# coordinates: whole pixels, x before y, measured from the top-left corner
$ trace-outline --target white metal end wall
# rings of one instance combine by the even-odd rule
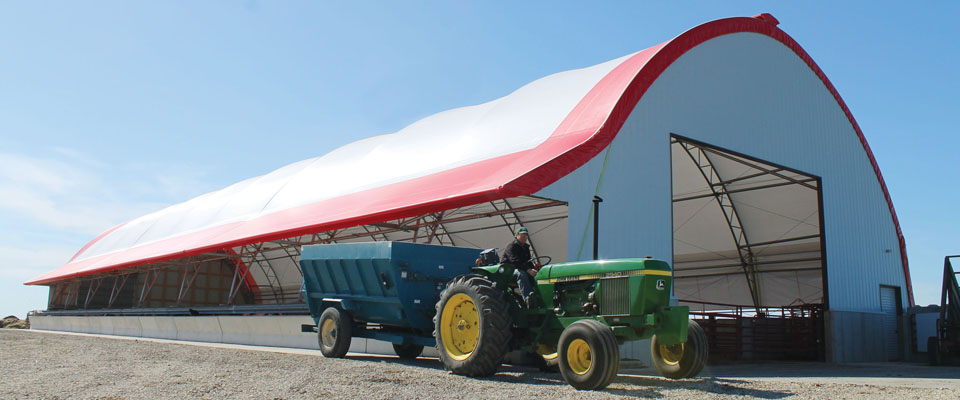
[[[879,286],[899,286],[906,293],[898,239],[886,201],[871,164],[853,128],[829,90],[797,55],[775,40],[759,34],[739,33],[715,38],[696,47],[675,61],[650,87],[608,149],[577,170],[541,191],[539,195],[569,202],[568,260],[591,258],[592,236],[584,233],[591,228],[591,200],[596,191],[604,200],[601,210],[600,257],[651,256],[664,259],[672,259],[672,228],[669,146],[672,133],[822,177],[824,226],[830,309],[838,311],[880,312]]]

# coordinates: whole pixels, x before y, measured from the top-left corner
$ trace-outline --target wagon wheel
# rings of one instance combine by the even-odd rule
[[[318,343],[322,354],[328,358],[343,358],[348,351],[351,341],[353,320],[349,313],[338,309],[334,307],[329,307],[322,313],[318,323]]]

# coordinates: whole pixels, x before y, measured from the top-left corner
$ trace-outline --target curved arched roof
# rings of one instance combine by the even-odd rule
[[[60,280],[210,252],[248,244],[376,222],[533,193],[580,167],[607,146],[612,140],[647,89],[671,63],[693,47],[715,37],[746,31],[770,36],[796,52],[831,91],[857,133],[883,189],[899,237],[903,268],[912,305],[912,293],[903,237],[886,186],[861,129],[829,80],[803,49],[777,26],[776,18],[765,14],[755,17],[736,17],[707,22],[657,46],[595,66],[554,74],[531,83],[502,98],[487,103],[446,111],[423,119],[395,133],[356,141],[315,159],[304,160],[119,225],[96,237],[62,267],[33,279],[26,284],[46,284]],[[403,156],[404,163],[395,163],[399,155],[422,154],[418,157]]]

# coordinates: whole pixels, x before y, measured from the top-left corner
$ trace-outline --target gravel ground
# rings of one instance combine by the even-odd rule
[[[756,398],[771,399],[794,398],[830,398],[957,399],[960,395],[958,384],[941,387],[802,382],[726,377],[712,377],[675,381],[623,371],[609,388],[601,392],[578,391],[565,384],[559,374],[542,373],[533,368],[505,366],[493,377],[481,379],[463,377],[446,373],[436,359],[424,359],[408,362],[385,356],[353,356],[347,359],[325,359],[318,353],[294,354],[165,343],[143,340],[120,340],[100,337],[5,330],[0,330],[0,398],[179,398],[254,398],[258,399],[333,398],[394,399],[417,398],[500,398],[524,399],[641,397],[646,398]]]

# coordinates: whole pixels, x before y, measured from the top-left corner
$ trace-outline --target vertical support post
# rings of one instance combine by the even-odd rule
[[[757,314],[761,314],[761,304],[759,282],[757,278],[758,266],[745,230],[741,222],[737,208],[724,181],[712,162],[705,149],[697,145],[685,142],[674,136],[676,141],[686,153],[697,168],[712,192],[725,218],[737,249],[747,285],[749,289],[753,304]],[[765,171],[787,180],[796,181],[794,179],[775,173],[761,167],[751,165],[751,167]],[[805,186],[811,187],[807,184],[796,182]]]
[[[142,288],[138,303],[138,306],[143,306],[144,303],[153,285],[159,276],[159,270],[147,270],[145,277],[143,288]],[[153,272],[153,280],[150,279],[151,272]]]
[[[54,309],[54,305],[57,305],[60,301],[62,294],[63,296],[63,292],[64,284],[52,284],[50,287],[50,294],[48,297],[48,308],[52,310]]]
[[[149,281],[151,270],[147,270],[144,278],[144,282],[142,288],[141,293],[138,300],[138,306],[142,306],[143,303],[147,293],[149,285]]]
[[[112,306],[112,305],[116,297],[117,289],[117,284],[120,277],[119,275],[115,275],[113,283],[111,289],[110,295],[108,299],[108,304],[107,308],[113,307]]]
[[[65,310],[68,305],[69,295],[69,282],[62,284],[62,288],[61,295],[59,300],[62,301],[62,305]]]
[[[74,293],[73,302],[73,307],[78,309],[79,305],[79,301],[80,283],[78,280],[76,283],[75,281],[76,287],[76,289]]]
[[[241,274],[241,265],[243,265],[242,260],[238,258],[237,262],[234,262],[235,267],[234,276],[232,281],[227,303],[229,305],[233,305],[235,297],[239,293],[241,285],[243,285],[246,278],[249,273],[250,266],[246,266]]]
[[[184,295],[189,267],[190,266],[189,261],[184,265],[184,269],[181,280],[181,285],[179,290],[177,299],[176,304],[178,307],[181,303],[182,299]]]
[[[202,261],[196,263],[195,267],[192,274],[189,274],[190,278],[187,279],[190,268],[190,263],[186,264],[184,268],[184,273],[182,278],[181,285],[176,304],[178,306],[182,305],[183,300],[189,292],[190,289],[199,272],[202,262]]]
[[[108,308],[112,308],[113,305],[118,298],[125,284],[129,278],[133,274],[126,274],[124,275],[116,276],[114,282],[113,287],[111,290],[111,295],[108,302]],[[117,284],[119,280],[119,285]]]
[[[417,243],[417,240],[421,223],[421,219],[426,217],[416,217],[416,222],[414,226],[414,233],[412,239],[412,243]],[[425,218],[424,221],[425,223]]]
[[[440,226],[444,213],[443,211],[438,214],[430,214],[434,218],[434,222],[430,228],[430,233],[427,239],[427,244],[431,244],[433,239],[437,236],[437,231]],[[437,237],[438,243],[442,245],[442,242]]]
[[[824,201],[823,203],[822,179],[818,177],[816,181],[818,204],[818,214],[820,250],[821,266],[821,284],[823,296],[823,302],[824,310],[830,310],[830,299],[827,258],[826,241],[826,234],[824,214]],[[821,348],[824,344],[821,341]],[[821,338],[824,335],[820,333]]]
[[[66,282],[61,285],[62,288],[60,296],[60,300],[62,300],[62,304],[64,309],[68,308],[69,303],[71,282]]]
[[[228,300],[227,304],[232,305],[235,293],[235,287],[237,287],[237,281],[239,273],[241,267],[239,262],[233,262],[235,268],[232,280],[231,281],[230,290],[228,294]]]
[[[599,215],[600,203],[604,200],[600,197],[595,195],[593,199],[594,209],[594,221],[593,225],[594,229],[593,236],[593,260],[598,260],[598,248],[599,226]]]
[[[94,282],[95,281],[91,280],[88,285],[87,289],[84,303],[83,308],[85,309],[88,307],[90,300],[92,296],[92,293]]]
[[[83,307],[84,309],[88,308],[90,303],[98,290],[102,282],[102,278],[96,278],[98,279],[91,280],[89,284]]]
[[[940,352],[948,351],[943,349],[944,341],[956,341],[956,333],[954,327],[957,326],[960,307],[960,288],[957,283],[957,274],[952,266],[951,259],[960,257],[960,255],[954,255],[944,257],[944,268],[941,292],[940,313],[940,317],[937,324],[937,340],[940,344]]]

